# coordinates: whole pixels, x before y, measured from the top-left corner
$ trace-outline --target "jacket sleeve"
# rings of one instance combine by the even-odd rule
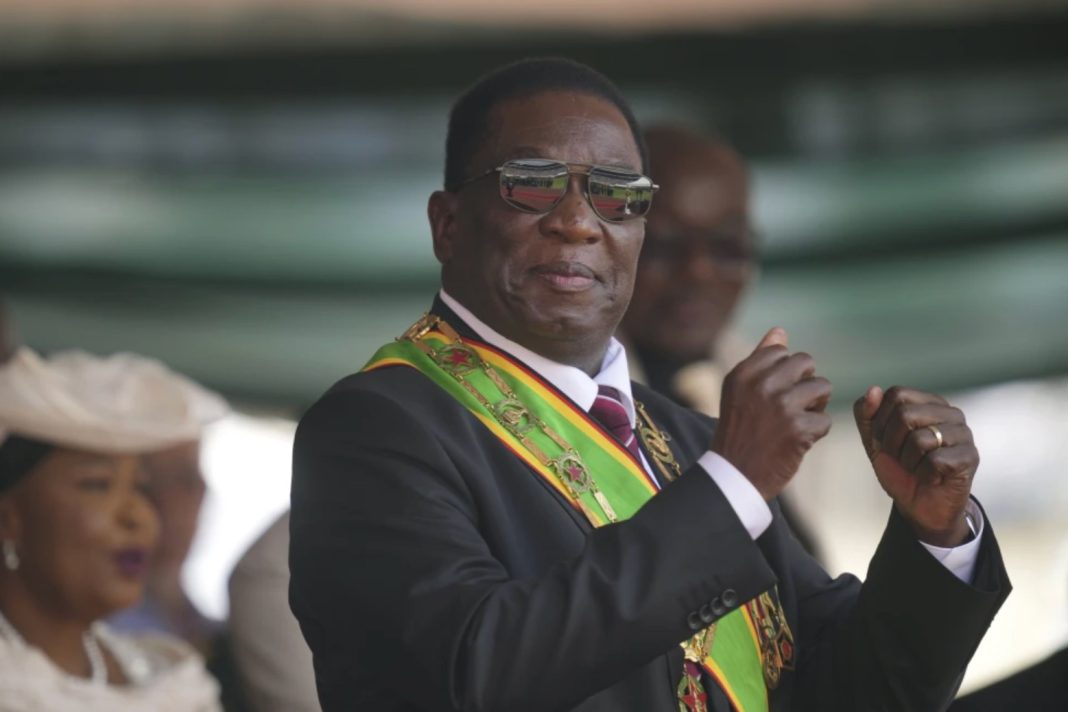
[[[799,645],[795,711],[875,712],[934,712],[947,708],[985,631],[1011,589],[988,519],[972,584],[961,582],[923,548],[906,522],[893,510],[862,585],[848,574],[832,581],[791,538],[790,553],[798,589]]]
[[[323,710],[355,709],[369,680],[419,709],[544,711],[569,708],[689,638],[697,609],[730,587],[743,602],[773,584],[774,574],[716,486],[701,471],[687,472],[627,521],[590,531],[580,554],[554,563],[537,579],[515,579],[494,555],[494,546],[480,530],[480,507],[494,505],[476,500],[454,454],[421,416],[404,404],[374,392],[340,390],[328,395],[303,418],[296,437],[292,497],[290,602],[313,652]]]

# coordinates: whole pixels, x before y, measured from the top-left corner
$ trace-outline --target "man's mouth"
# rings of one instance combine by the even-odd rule
[[[597,275],[587,266],[578,262],[558,261],[537,266],[532,270],[536,275],[545,281],[554,289],[565,292],[581,292],[590,288],[597,282]]]

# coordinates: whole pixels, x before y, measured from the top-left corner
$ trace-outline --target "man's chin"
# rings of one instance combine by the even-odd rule
[[[537,318],[529,322],[529,329],[532,334],[543,338],[557,340],[585,340],[595,333],[611,333],[611,330],[606,330],[603,325],[603,321],[591,319],[588,312],[584,313],[580,311],[574,312],[561,310],[550,314],[539,314]]]
[[[526,313],[522,319],[515,322],[515,326],[521,326],[517,331],[533,342],[571,344],[588,344],[602,339],[606,344],[615,330],[616,322],[588,308],[555,308]]]

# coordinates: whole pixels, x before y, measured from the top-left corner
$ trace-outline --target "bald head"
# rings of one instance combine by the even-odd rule
[[[748,176],[745,163],[736,151],[727,144],[679,127],[657,126],[645,132],[651,175],[661,187],[648,217],[645,244],[639,263],[634,295],[622,327],[629,339],[643,349],[673,361],[688,362],[708,357],[732,315],[752,272],[754,246],[750,229]]]
[[[662,223],[704,230],[731,220],[747,220],[748,206],[748,179],[745,164],[734,149],[721,141],[705,138],[689,130],[675,127],[661,126],[652,128],[644,134],[650,159],[650,173],[662,187],[656,196],[656,213]]]

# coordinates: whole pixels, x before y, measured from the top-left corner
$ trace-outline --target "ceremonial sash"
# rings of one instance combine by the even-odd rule
[[[414,325],[398,341],[382,346],[365,366],[363,372],[396,365],[415,368],[455,398],[519,458],[585,516],[593,527],[629,518],[659,490],[648,474],[630,452],[558,391],[508,355],[476,340],[461,337],[439,318],[429,314]],[[781,623],[786,626],[777,602],[767,593],[720,618],[711,627],[698,656],[689,640],[684,646],[688,657],[700,658],[701,668],[721,686],[736,712],[768,712],[766,674],[774,667],[776,684],[782,664],[781,649],[769,645],[769,619],[764,609],[773,605]],[[792,657],[792,646],[785,651]]]

